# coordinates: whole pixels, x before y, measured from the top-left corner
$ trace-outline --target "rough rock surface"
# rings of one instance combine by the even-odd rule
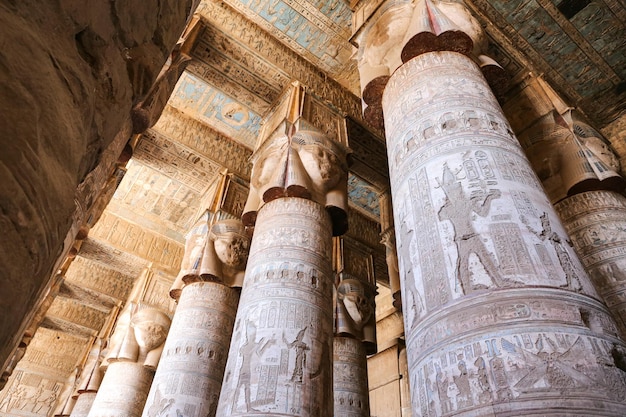
[[[136,0],[123,2],[63,0],[45,2],[4,0],[0,4],[0,26],[2,30],[0,54],[0,233],[3,241],[0,251],[0,287],[4,295],[0,311],[0,364],[2,368],[21,335],[25,320],[45,289],[57,259],[63,253],[63,242],[75,218],[75,192],[85,177],[99,165],[101,156],[119,132],[129,128],[129,110],[148,90],[184,28],[192,1],[160,0]]]

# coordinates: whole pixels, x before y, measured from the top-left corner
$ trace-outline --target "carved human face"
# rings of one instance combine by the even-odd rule
[[[365,290],[362,283],[356,280],[350,280],[341,282],[338,289],[339,298],[343,303],[348,314],[353,321],[357,326],[359,330],[367,323],[373,313],[374,309],[371,301],[365,294]]]
[[[610,168],[614,171],[619,171],[620,165],[619,161],[613,152],[607,144],[599,138],[593,137],[589,137],[583,139],[584,144],[593,154]]]
[[[165,328],[161,325],[150,321],[144,321],[142,322],[133,324],[134,331],[136,340],[139,346],[147,351],[150,351],[161,345],[165,341],[167,333]]]
[[[310,177],[316,185],[326,190],[330,189],[335,186],[341,177],[341,165],[338,159],[332,152],[317,144],[304,145],[299,153],[302,163]]]
[[[282,155],[281,149],[273,149],[265,151],[265,152],[254,165],[253,174],[251,178],[253,186],[259,188],[267,184],[275,173],[279,166]]]
[[[239,268],[243,267],[247,261],[248,251],[248,240],[240,235],[229,233],[218,237],[214,242],[215,251],[219,259],[225,264],[232,267]]]

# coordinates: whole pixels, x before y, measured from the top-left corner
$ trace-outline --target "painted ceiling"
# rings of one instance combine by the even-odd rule
[[[239,168],[238,176],[247,182],[250,170],[247,160],[254,148],[263,117],[292,79],[299,79],[313,93],[346,114],[358,129],[349,134],[354,160],[349,180],[350,206],[376,222],[380,214],[378,197],[387,188],[388,175],[383,140],[364,126],[360,113],[358,73],[354,59],[355,46],[350,43],[352,32],[352,12],[346,1],[268,0],[227,0],[223,2],[202,1],[197,11],[205,27],[192,52],[193,60],[178,82],[162,120],[143,137],[110,209],[124,217],[180,241],[202,208],[203,198],[223,169]],[[566,97],[601,126],[624,112],[626,67],[625,34],[626,9],[622,1],[610,0],[559,0],[471,0],[466,3],[482,23],[491,41],[490,52],[505,68],[514,81],[531,71],[542,74]],[[195,142],[184,139],[179,124],[196,123],[210,130],[211,134],[195,132]],[[351,2],[356,14],[374,10],[379,0]],[[200,150],[203,141],[219,143],[210,149]],[[235,150],[240,158],[231,158]]]

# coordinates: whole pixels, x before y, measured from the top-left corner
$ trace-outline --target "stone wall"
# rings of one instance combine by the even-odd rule
[[[2,32],[0,55],[0,212],[0,234],[4,240],[0,252],[0,284],[3,308],[0,317],[0,363],[3,369],[21,334],[30,313],[44,292],[57,260],[64,253],[64,239],[85,217],[104,184],[89,179],[93,170],[101,171],[110,158],[102,158],[113,151],[120,153],[130,132],[129,110],[148,90],[182,31],[192,7],[192,1],[161,0],[118,2],[63,0],[57,2],[15,1],[8,0],[0,4],[0,25]],[[88,196],[85,202],[80,200],[81,207],[75,206],[75,197],[80,184],[90,184],[91,190],[80,189],[80,196]]]

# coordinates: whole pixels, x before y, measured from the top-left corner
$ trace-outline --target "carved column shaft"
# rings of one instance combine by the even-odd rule
[[[610,191],[589,191],[566,198],[555,206],[572,240],[574,246],[598,291],[602,296],[617,322],[622,338],[626,341],[626,199],[623,195]]]
[[[351,337],[334,336],[333,362],[334,416],[351,417],[370,417],[368,382],[367,375],[367,359],[365,349],[361,341]]]
[[[300,198],[289,197],[276,199],[266,204],[259,210],[231,346],[217,414],[232,416],[252,415],[257,416],[301,416],[332,415],[332,316],[331,224],[329,215],[321,204]]]
[[[140,363],[125,361],[120,361],[109,364],[101,385],[92,405],[88,417],[140,417],[147,397],[154,374],[154,370],[149,369],[145,367]]]
[[[162,415],[168,410],[189,410],[190,415],[207,416],[215,416],[224,370],[239,298],[238,290],[216,282],[194,282],[185,286],[182,290],[175,315],[164,348],[143,413],[144,417],[154,417]]]
[[[607,140],[569,107],[561,113],[556,110],[565,106],[545,82],[535,82],[526,87],[529,93],[521,91],[516,102],[532,97],[531,104],[538,109],[554,108],[535,120],[525,121],[529,125],[520,136],[520,141],[540,178],[550,199],[554,203],[574,246],[596,289],[604,299],[616,320],[622,336],[626,341],[626,198],[621,194],[626,184],[620,173],[619,162]]]
[[[586,276],[553,210],[477,65],[468,57],[455,52],[426,52],[406,62],[390,77],[382,99],[385,121],[400,266],[409,370],[414,414],[428,415],[477,415],[483,413],[530,413],[538,407],[543,415],[560,415],[567,409],[612,415],[625,412],[623,372],[613,366],[612,351],[618,342],[615,324]],[[555,409],[554,393],[560,396]],[[598,400],[604,404],[602,410],[597,409]]]
[[[71,412],[70,417],[87,417],[91,409],[96,398],[97,392],[86,392],[80,394],[76,399]]]
[[[334,260],[336,277],[334,339],[333,369],[334,401],[334,416],[370,417],[368,378],[367,373],[367,355],[377,353],[376,336],[375,297],[377,292],[375,282],[372,256],[368,249],[345,237],[337,237],[334,241]]]

